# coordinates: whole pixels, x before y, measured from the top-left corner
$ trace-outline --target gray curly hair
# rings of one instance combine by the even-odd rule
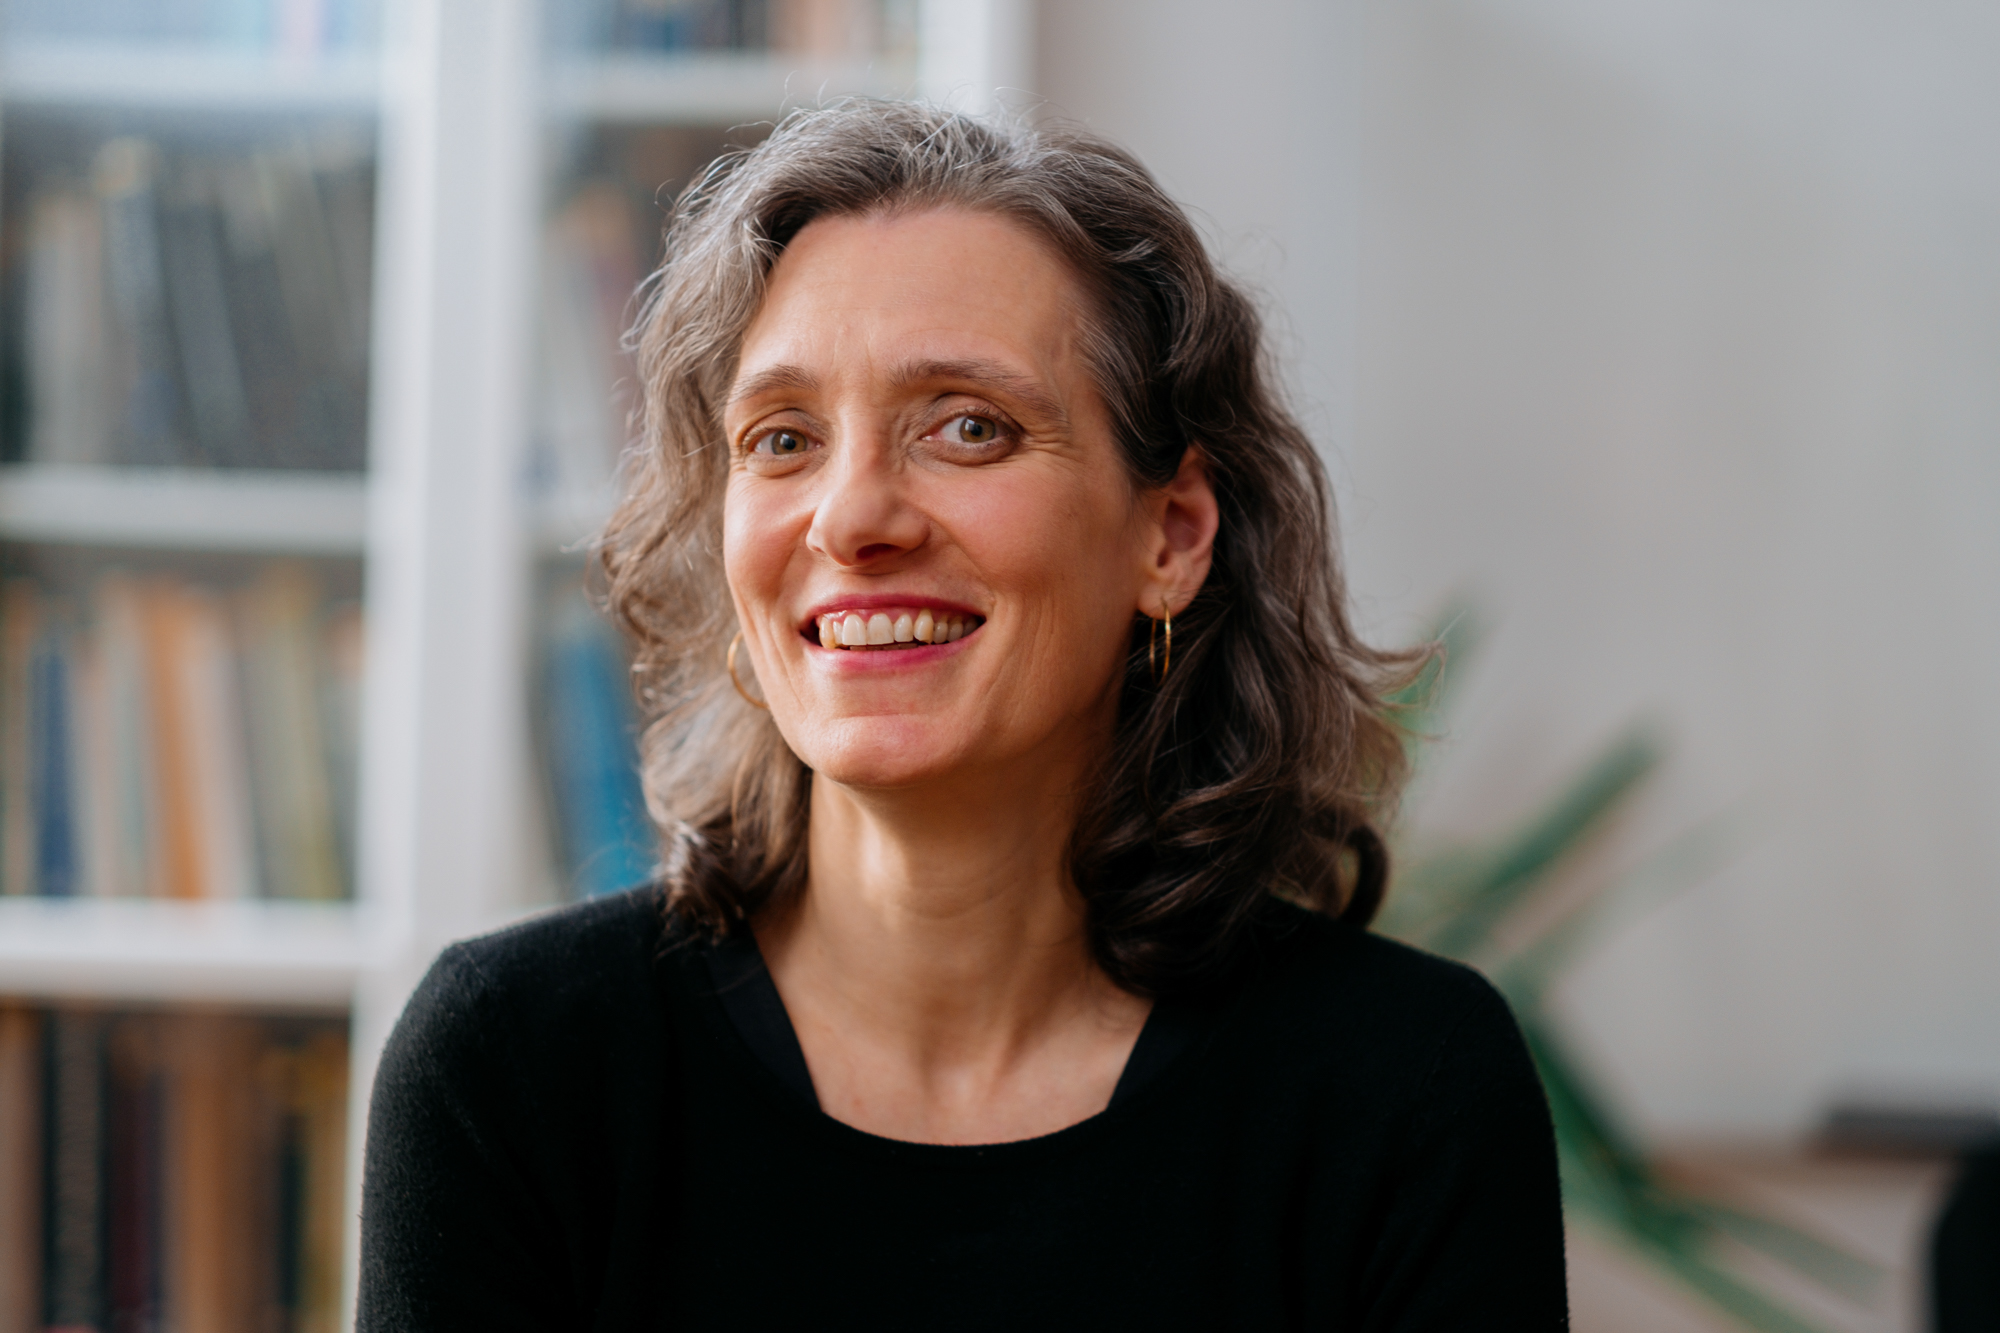
[[[1421,659],[1363,645],[1348,620],[1326,476],[1314,448],[1275,391],[1253,305],[1216,271],[1190,221],[1131,154],[1082,132],[1004,124],[918,103],[854,100],[789,114],[758,147],[726,153],[676,199],[632,339],[643,389],[643,433],[628,457],[626,490],[599,547],[611,611],[635,640],[647,806],[665,836],[669,908],[691,926],[724,935],[804,887],[810,774],[768,717],[737,700],[722,666],[735,627],[722,567],[721,516],[728,461],[720,415],[742,340],[779,254],[815,218],[951,206],[981,210],[1018,222],[1069,263],[1095,310],[1085,345],[1130,475],[1141,488],[1165,485],[1190,447],[1203,452],[1221,511],[1210,576],[1174,625],[1174,669],[1158,689],[1147,671],[1146,619],[1135,617],[1113,744],[1079,814],[1067,858],[1099,964],[1126,989],[1153,995],[1195,984],[1229,962],[1259,904],[1272,892],[1364,924],[1380,905],[1389,867],[1377,824],[1404,776],[1403,738],[1382,701]]]

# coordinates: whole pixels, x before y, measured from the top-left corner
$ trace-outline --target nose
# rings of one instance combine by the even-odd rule
[[[908,477],[891,450],[874,441],[856,441],[835,449],[822,473],[824,483],[806,539],[808,549],[842,567],[859,568],[877,565],[922,546],[930,531],[929,519],[910,503],[906,491]]]

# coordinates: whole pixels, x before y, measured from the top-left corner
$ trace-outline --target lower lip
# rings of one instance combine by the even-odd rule
[[[825,662],[830,669],[852,672],[878,672],[917,667],[940,661],[957,652],[972,641],[983,627],[983,623],[951,643],[872,651],[828,648],[808,640],[809,659]]]

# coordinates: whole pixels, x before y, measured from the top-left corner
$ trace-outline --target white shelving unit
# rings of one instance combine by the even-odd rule
[[[365,478],[345,474],[96,467],[24,464],[0,468],[0,540],[27,543],[101,545],[142,549],[258,552],[334,556],[362,556],[366,540],[367,490]]]
[[[382,94],[377,60],[371,57],[346,56],[305,61],[255,53],[158,44],[117,46],[100,43],[45,42],[14,44],[0,58],[0,85],[10,106],[124,109],[148,111],[213,110],[265,113],[330,112],[373,113]]]
[[[382,951],[374,918],[352,904],[263,901],[198,901],[0,898],[0,971],[9,991],[53,999],[122,1002],[231,1004],[267,1009],[347,1009],[359,975]]]
[[[542,145],[547,124],[731,126],[844,93],[947,96],[969,110],[992,105],[997,87],[1025,85],[1025,0],[923,0],[917,60],[819,68],[759,55],[544,61],[535,0],[404,0],[386,5],[382,55],[302,65],[236,53],[166,47],[16,46],[0,54],[0,100],[9,108],[370,114],[380,123],[368,476],[11,466],[0,470],[0,541],[41,545],[351,557],[363,561],[367,631],[354,904],[0,899],[0,996],[144,1003],[202,1002],[349,1012],[353,1026],[349,1218],[357,1218],[361,1129],[378,1052],[411,989],[442,945],[530,911],[547,893],[530,775],[527,602],[539,554],[588,535],[598,516],[572,500],[550,512],[524,502],[522,480],[531,394]]]

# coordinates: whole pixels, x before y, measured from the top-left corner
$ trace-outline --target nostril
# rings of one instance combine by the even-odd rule
[[[894,554],[902,548],[892,543],[875,543],[862,546],[855,551],[854,557],[855,563],[863,563],[876,558]]]

